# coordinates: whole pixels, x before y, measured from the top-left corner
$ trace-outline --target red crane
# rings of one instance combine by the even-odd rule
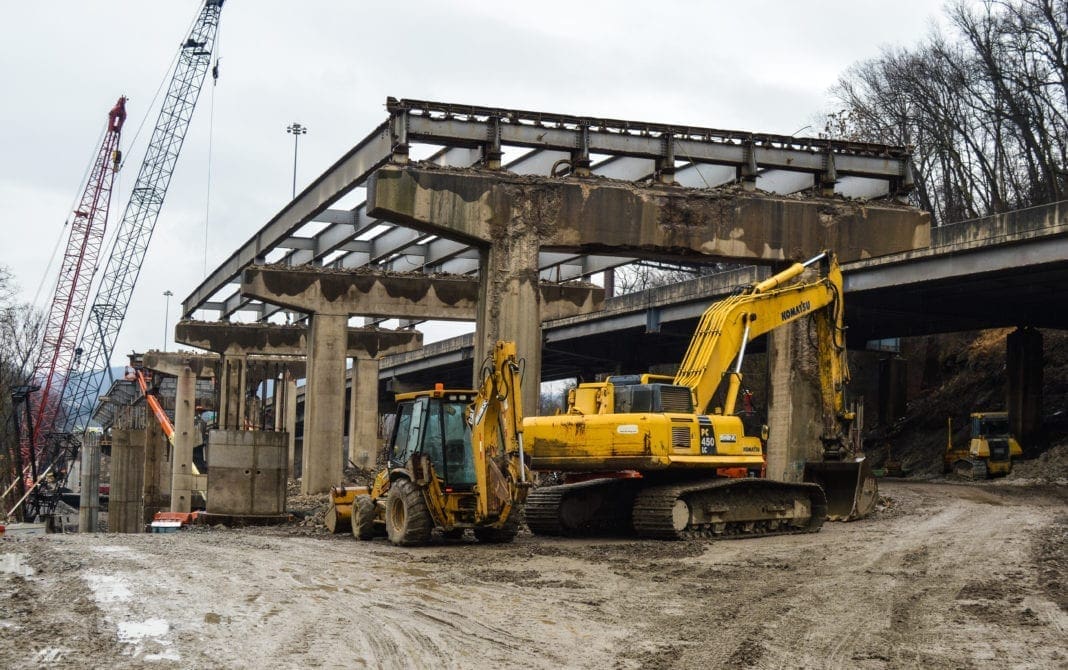
[[[76,344],[105,232],[114,178],[121,161],[119,144],[122,126],[126,118],[125,97],[120,97],[108,114],[107,126],[101,146],[91,166],[85,186],[70,223],[69,235],[51,305],[45,322],[42,343],[30,382],[41,387],[36,409],[32,414],[32,424],[21,436],[22,463],[27,467],[22,474],[23,478],[29,477],[31,491],[55,460],[47,446],[61,408],[61,400],[76,358]]]

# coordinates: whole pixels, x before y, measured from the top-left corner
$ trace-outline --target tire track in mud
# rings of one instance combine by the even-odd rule
[[[988,486],[905,483],[884,486],[892,503],[876,518],[848,524],[828,524],[817,534],[711,543],[552,539],[521,535],[514,544],[489,546],[468,541],[411,549],[335,536],[298,536],[287,530],[196,530],[169,535],[54,536],[40,542],[42,561],[70,567],[54,572],[48,587],[58,592],[89,594],[91,581],[121,583],[128,592],[121,602],[100,595],[84,600],[99,623],[98,640],[71,636],[70,653],[89,666],[140,667],[143,659],[119,642],[117,623],[159,621],[168,625],[164,637],[180,660],[153,660],[150,667],[512,667],[557,668],[855,668],[1064,667],[1065,604],[1057,599],[1066,578],[1064,504],[1066,496]],[[31,619],[43,626],[63,619],[43,609]]]

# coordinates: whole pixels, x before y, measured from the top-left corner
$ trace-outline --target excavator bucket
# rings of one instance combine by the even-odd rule
[[[849,521],[867,517],[873,512],[878,498],[878,489],[876,480],[865,458],[842,461],[806,462],[804,469],[804,481],[818,484],[824,491],[827,498],[827,519],[833,521]]]

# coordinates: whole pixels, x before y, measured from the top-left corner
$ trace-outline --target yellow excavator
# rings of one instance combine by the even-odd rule
[[[398,394],[396,418],[387,450],[387,467],[378,473],[371,487],[334,488],[327,518],[333,528],[349,527],[356,538],[365,541],[385,534],[393,544],[408,546],[429,543],[434,530],[455,539],[471,528],[477,541],[488,543],[512,542],[520,524],[522,505],[530,484],[530,475],[525,464],[521,396],[522,363],[516,356],[515,343],[500,341],[483,366],[479,390],[446,390],[439,385],[435,390]]]
[[[1009,425],[1008,413],[1003,411],[993,412],[974,412],[970,414],[970,435],[967,445],[958,447],[953,444],[952,435],[952,420],[947,418],[947,447],[944,457],[944,473],[967,479],[978,480],[1007,475],[1011,472],[1013,458],[1019,458],[1023,454],[1021,446],[1011,432]]]
[[[856,414],[845,407],[844,385],[848,379],[843,320],[842,275],[833,252],[824,252],[711,305],[702,317],[675,378],[652,375],[613,376],[602,382],[581,384],[569,393],[567,413],[525,419],[524,429],[533,470],[561,472],[565,483],[532,489],[525,504],[526,522],[534,534],[563,535],[633,532],[642,537],[668,539],[699,537],[722,538],[817,531],[826,518],[848,520],[871,514],[877,498],[877,482],[850,436]],[[805,463],[804,482],[790,483],[764,479],[767,426],[758,435],[747,435],[735,407],[742,381],[741,366],[747,344],[756,337],[809,314],[814,319],[824,420],[821,438],[823,461]],[[714,399],[724,381],[727,385],[722,406],[713,409]]]

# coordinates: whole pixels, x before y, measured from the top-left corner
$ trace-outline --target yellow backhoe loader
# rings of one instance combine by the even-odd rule
[[[1019,443],[1011,433],[1007,412],[975,412],[970,414],[970,435],[966,446],[955,447],[952,438],[952,419],[947,419],[947,447],[944,457],[944,473],[967,479],[978,480],[996,476],[1004,476],[1011,472],[1013,458],[1021,457],[1023,452]]]
[[[877,495],[877,483],[849,435],[856,415],[844,405],[844,385],[848,378],[845,350],[841,273],[833,253],[825,252],[710,306],[704,313],[676,376],[634,375],[609,377],[605,382],[581,384],[570,392],[566,414],[525,419],[524,430],[534,470],[562,472],[567,483],[533,489],[525,507],[528,527],[536,534],[569,535],[631,531],[642,537],[673,539],[692,537],[719,538],[817,531],[825,519],[856,519],[872,513]],[[764,479],[766,425],[759,435],[747,435],[735,408],[741,385],[741,363],[747,343],[758,336],[809,314],[815,321],[824,417],[822,436],[823,461],[805,464],[804,482],[790,483]],[[712,409],[713,400],[722,382],[727,384],[723,407]],[[818,277],[809,278],[811,267],[819,265]]]
[[[480,390],[448,390],[441,388],[397,395],[397,415],[387,450],[388,466],[377,474],[372,487],[333,488],[332,505],[326,516],[336,528],[349,527],[356,539],[367,540],[384,534],[396,545],[415,545],[428,543],[435,528],[447,537],[458,537],[471,528],[477,540],[489,543],[512,542],[517,532],[530,479],[524,459],[521,395],[521,365],[512,342],[499,342],[481,370]]]

